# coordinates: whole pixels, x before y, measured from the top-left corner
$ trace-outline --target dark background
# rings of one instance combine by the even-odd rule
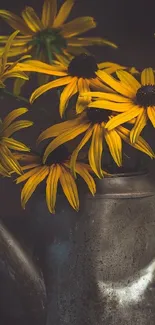
[[[140,69],[151,66],[155,69],[155,39],[154,35],[155,29],[155,0],[150,0],[146,1],[134,0],[77,0],[69,19],[80,16],[93,16],[98,23],[97,28],[89,32],[88,35],[97,36],[101,36],[116,43],[119,46],[118,51],[108,47],[99,47],[91,50],[96,54],[99,61],[113,61],[130,66],[135,66]],[[40,247],[43,244],[44,236],[40,237],[40,230],[36,230],[36,217],[28,203],[28,207],[24,212],[21,208],[20,203],[20,187],[16,186],[12,180],[8,179],[0,179],[0,195],[1,199],[0,204],[1,210],[0,215],[6,225],[24,245]],[[49,117],[53,119],[57,119],[56,111],[53,109],[54,103],[50,103],[50,98],[47,94],[45,102],[45,98],[40,100],[39,108],[36,103],[31,107],[29,107],[30,111],[27,117],[35,122],[35,126],[29,130],[21,131],[21,138],[29,145],[34,146],[35,140],[41,130],[49,126],[50,122]],[[26,5],[32,6],[40,14],[43,0],[6,0],[1,3],[0,8],[9,10],[19,15]],[[4,98],[1,102],[1,116],[6,115],[11,109],[26,105],[24,103],[20,103],[10,98]],[[0,34],[4,35],[9,33],[13,30],[0,18]],[[154,139],[155,132],[152,128],[146,131],[145,138],[147,138],[155,151]],[[148,165],[154,177],[154,162],[149,162]],[[51,105],[51,110],[48,115],[44,111],[44,107]],[[8,306],[4,304],[0,309],[3,309],[5,315],[5,309]],[[35,251],[39,252],[38,247]]]
[[[80,16],[89,15],[94,17],[98,24],[96,29],[91,31],[86,35],[101,36],[116,43],[120,47],[116,50],[108,47],[101,47],[93,48],[91,52],[95,53],[99,61],[112,61],[131,66],[135,66],[141,69],[147,67],[151,66],[155,68],[155,39],[154,35],[155,29],[155,0],[146,1],[134,0],[111,0],[107,1],[101,0],[76,0],[69,19]],[[36,138],[40,131],[44,129],[50,125],[50,118],[57,121],[58,115],[55,104],[48,95],[41,99],[32,106],[29,107],[30,111],[26,118],[32,119],[35,123],[35,127],[19,132],[21,138],[29,145],[34,146]],[[20,207],[20,188],[16,186],[11,180],[1,179],[0,193],[2,198],[1,207],[1,213],[4,218],[9,215],[25,215],[27,210],[23,212]],[[26,5],[31,6],[40,14],[43,2],[43,0],[27,0],[22,1],[16,0],[5,0],[0,6],[3,9],[9,10],[19,15]],[[20,103],[10,98],[5,98],[1,103],[1,116],[6,115],[9,110],[26,104]],[[146,131],[145,137],[155,150],[154,139],[154,132],[153,127]],[[0,18],[0,34],[4,35],[9,33],[13,30]],[[154,169],[154,162],[149,163],[152,172]],[[48,108],[48,113],[44,113],[47,106]],[[60,4],[64,2],[60,0]],[[51,110],[49,110],[51,104]]]
[[[105,53],[109,55],[105,59],[113,59],[122,63],[123,63],[145,67],[149,65],[155,65],[154,60],[155,41],[154,37],[155,27],[155,4],[154,0],[145,1],[135,0],[108,0],[76,0],[76,2],[69,19],[79,16],[89,15],[94,17],[98,23],[98,27],[94,31],[92,30],[89,35],[99,35],[115,42],[120,46],[120,50],[115,53],[112,51],[108,51],[103,48],[99,50],[102,58]],[[31,0],[27,1],[11,0],[6,0],[0,5],[1,9],[6,9],[12,11],[18,15],[26,5],[31,6],[40,14],[43,0]],[[5,34],[7,32],[11,31],[4,22],[0,21],[0,25],[1,33]],[[63,0],[59,0],[59,3],[63,3]]]

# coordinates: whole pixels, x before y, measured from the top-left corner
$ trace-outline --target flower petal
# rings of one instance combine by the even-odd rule
[[[89,81],[87,79],[79,78],[78,82],[78,86],[79,94],[78,98],[76,102],[76,113],[78,114],[82,112],[91,101],[91,96],[86,94],[85,95],[81,95],[82,93],[86,93],[90,91],[89,85]]]
[[[47,70],[45,67],[46,64],[42,63],[38,65],[41,65],[37,67],[35,64],[33,66],[28,64],[24,62],[25,63],[20,63],[16,65],[16,69],[20,71],[36,72],[45,74],[53,76],[57,76],[61,77],[66,76],[68,75],[66,71],[63,71],[62,67],[60,66],[54,66],[54,65],[49,68],[48,64],[47,66]],[[40,62],[39,60],[38,62]]]
[[[5,130],[4,129],[3,136],[8,137],[12,135],[14,133],[24,128],[25,128],[29,127],[33,125],[33,122],[26,120],[21,120],[17,121],[13,123]]]
[[[141,74],[141,81],[142,85],[153,85],[155,84],[154,77],[154,73],[152,68],[147,68],[143,70]]]
[[[100,46],[103,45],[107,45],[114,48],[117,48],[117,45],[114,43],[103,38],[99,37],[85,37],[83,38],[74,38],[68,39],[68,42],[67,42],[69,46],[77,47],[86,46],[92,46],[96,45]]]
[[[130,141],[130,130],[127,129],[122,126],[120,126],[117,128],[117,132],[124,141],[133,147],[143,152],[148,155],[152,158],[154,158],[155,157],[154,153],[148,143],[140,136],[139,137],[136,143],[132,144]]]
[[[77,157],[79,153],[79,152],[85,145],[89,140],[91,136],[93,131],[93,127],[91,125],[86,132],[84,136],[76,148],[73,152],[71,156],[70,165],[71,170],[75,178],[76,176],[76,171],[75,173],[76,167],[76,163]]]
[[[72,129],[73,131],[74,127],[75,127],[81,123],[83,119],[83,116],[78,116],[77,118],[63,122],[53,125],[52,126],[48,128],[40,134],[37,140],[37,144],[38,144],[42,141],[51,137],[55,137],[59,135],[66,130]]]
[[[56,61],[56,64],[58,64],[63,67],[66,71],[68,71],[68,67],[70,63],[71,59],[72,61],[73,56],[69,54],[67,52],[63,54],[55,53],[56,59],[59,61]]]
[[[69,101],[72,96],[77,93],[78,90],[77,85],[78,78],[77,77],[73,77],[69,84],[65,87],[60,96],[60,101],[59,110],[61,118],[62,118],[67,107]]]
[[[60,181],[63,191],[69,202],[72,207],[77,211],[79,210],[79,200],[77,187],[75,181],[73,177],[70,173],[65,167],[61,166],[61,170]]]
[[[13,70],[15,71],[11,70],[13,71],[8,70],[7,72],[3,74],[2,79],[4,81],[9,78],[21,78],[25,80],[29,80],[29,78],[24,72],[20,71],[17,71]]]
[[[122,69],[120,70],[126,69],[126,67],[118,64],[117,63],[109,62],[105,61],[107,62],[102,62],[98,64],[98,66],[99,70],[100,70],[104,69],[106,73],[109,73],[110,70],[111,72],[112,73],[118,70],[119,68],[119,70]]]
[[[132,106],[134,106],[130,103],[119,103],[113,102],[106,100],[97,100],[92,102],[87,106],[89,107],[93,109],[93,108],[97,108],[109,110],[112,110],[116,112],[123,112],[130,111]]]
[[[116,116],[110,119],[105,126],[106,129],[111,130],[118,126],[119,125],[123,124],[133,119],[133,118],[138,116],[140,112],[140,110],[138,106],[131,106],[131,109],[128,109],[126,112],[119,114]]]
[[[108,74],[104,71],[98,70],[96,73],[97,76],[104,82],[109,86],[119,93],[127,97],[132,98],[133,98],[133,92],[129,92],[131,91],[126,87],[126,85],[122,83],[119,81],[118,81],[110,75]]]
[[[31,31],[35,33],[40,31],[40,30],[44,29],[44,27],[41,21],[32,7],[27,6],[23,11],[22,14],[22,16],[25,22]]]
[[[90,79],[89,80],[89,84],[91,89],[94,90],[105,92],[105,91],[107,92],[114,93],[115,91],[111,88],[106,85],[97,77],[94,78]]]
[[[23,143],[16,140],[12,138],[2,137],[1,140],[1,142],[5,145],[10,149],[21,151],[30,151],[30,149],[24,144]]]
[[[100,178],[104,177],[103,176],[103,172],[101,166],[102,157],[103,147],[103,129],[100,124],[95,124],[94,127],[91,144],[89,150],[88,155],[89,163],[92,169],[96,175]]]
[[[18,35],[20,36],[15,36],[17,37],[13,40],[12,45],[12,47],[21,46],[22,46],[31,41],[32,41],[32,36],[30,35]],[[6,44],[9,38],[9,36],[0,36],[0,44]],[[2,50],[3,53],[3,48],[0,48],[0,55]]]
[[[96,24],[93,17],[86,16],[84,17],[77,18],[65,24],[62,29],[61,33],[65,38],[69,38],[82,33],[86,32],[91,29],[96,27]]]
[[[50,171],[46,181],[46,201],[48,208],[51,213],[55,213],[55,208],[57,192],[58,181],[60,177],[61,171],[60,167],[57,163],[56,165],[52,165],[50,168]]]
[[[154,128],[155,126],[155,106],[151,107],[148,107],[147,110],[147,114]]]
[[[15,119],[24,114],[29,111],[28,110],[28,109],[24,107],[23,109],[23,107],[21,108],[15,109],[12,111],[4,118],[2,128],[1,130],[4,131]]]
[[[95,91],[93,92],[89,92],[89,94],[95,99],[99,99],[97,98],[104,99],[114,102],[119,103],[131,103],[131,99],[127,98],[117,94],[111,93],[99,92],[95,92]]]
[[[8,39],[6,45],[5,45],[3,53],[1,57],[2,64],[0,68],[2,74],[4,72],[6,67],[7,61],[8,53],[10,50],[10,48],[14,39],[17,35],[19,33],[18,29],[17,31],[13,32]]]
[[[62,26],[67,19],[70,13],[75,2],[74,0],[66,0],[62,5],[54,21],[53,27],[56,28],[58,28]]]
[[[81,54],[84,53],[89,55],[91,53],[89,52],[88,52],[86,48],[82,47],[68,46],[67,47],[67,51],[64,49],[62,49],[62,50],[64,54],[65,55],[71,59],[74,57],[72,56],[76,56]],[[68,44],[68,40],[70,40],[70,38],[67,38],[67,46]]]
[[[30,177],[24,186],[21,192],[21,203],[24,210],[25,208],[25,206],[27,202],[34,192],[37,187],[45,178],[48,175],[49,171],[49,167],[45,166],[40,166],[40,169],[34,174]]]
[[[127,86],[133,94],[134,97],[137,91],[141,86],[141,85],[137,80],[136,78],[131,75],[131,74],[126,71],[121,70],[117,70],[119,71],[116,71],[116,73],[121,82],[127,85]]]
[[[32,163],[36,163],[40,164],[40,156],[35,154],[29,153],[30,154],[23,153],[19,153],[15,152],[14,155],[16,158],[16,159],[21,161],[24,162],[31,164]]]
[[[11,48],[8,54],[8,57],[13,57],[18,56],[23,54],[28,53],[31,51],[32,47],[32,45],[28,45],[28,43],[24,43],[26,44],[22,46],[11,47]]]
[[[73,129],[66,130],[62,133],[49,144],[46,149],[44,153],[43,159],[43,163],[45,163],[46,160],[50,153],[58,147],[66,142],[67,142],[75,138],[79,135],[85,132],[89,127],[91,123],[85,122],[85,123],[78,125]]]
[[[13,62],[9,63],[11,62],[7,62],[8,66],[9,64],[9,69],[11,69],[11,70],[15,68],[15,71],[20,71],[20,69],[18,69],[17,65],[16,67],[17,63],[23,62],[21,61],[27,60],[31,58],[31,55],[27,55],[29,54],[25,55],[21,57],[17,60]],[[22,72],[24,71],[22,70],[21,70]]]
[[[122,143],[121,138],[115,130],[110,130],[112,131],[105,131],[105,139],[109,148],[109,150],[114,160],[119,167],[122,166]]]
[[[0,35],[0,44],[3,43],[3,44],[7,43],[9,36]],[[1,48],[1,49],[3,53],[3,48]]]
[[[137,140],[144,127],[146,126],[147,122],[147,113],[145,109],[146,108],[141,108],[140,111],[141,111],[137,118],[136,117],[136,121],[130,133],[130,139],[131,143],[133,143],[137,142]]]
[[[29,35],[29,34],[31,35],[32,33],[28,26],[25,23],[21,18],[9,11],[5,10],[0,10],[0,17],[2,17],[12,28],[16,30],[20,30],[21,33],[25,35]]]
[[[56,75],[53,73],[58,73],[58,76],[60,73],[60,76],[66,74],[67,74],[66,66],[65,68],[64,65],[59,63],[58,61],[54,61],[53,64],[50,65],[44,62],[42,62],[38,60],[26,60],[26,61],[22,63],[18,63],[17,66],[19,69],[20,70],[24,71],[33,72],[45,73],[49,75]]]
[[[4,168],[0,162],[0,175],[6,177],[11,177],[11,171]]]
[[[40,96],[47,91],[54,88],[62,86],[68,84],[72,81],[72,77],[68,76],[67,77],[63,77],[47,83],[47,84],[41,86],[36,89],[32,94],[30,98],[30,103],[32,103]]]
[[[3,167],[7,170],[13,171],[17,173],[18,174],[22,174],[22,171],[20,166],[18,162],[11,152],[6,146],[2,145],[0,145],[0,151],[1,155],[0,160]]]
[[[21,167],[22,171],[28,170],[31,169],[35,169],[33,168],[38,167],[38,163],[35,163],[31,164],[25,165]]]
[[[83,163],[76,163],[76,171],[84,180],[88,186],[89,189],[93,196],[94,194],[95,196],[96,190],[96,186],[95,182],[93,178],[88,171],[87,166],[89,167],[90,166]]]
[[[44,2],[42,10],[42,16],[41,20],[43,25],[45,28],[49,27],[49,28],[53,27],[53,23],[57,13],[57,0],[44,0]]]
[[[40,172],[41,168],[41,166],[38,166],[32,169],[20,176],[16,179],[16,184],[18,184],[26,180],[37,173],[38,172]]]

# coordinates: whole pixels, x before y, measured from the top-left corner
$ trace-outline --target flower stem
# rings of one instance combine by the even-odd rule
[[[20,96],[17,96],[13,94],[13,93],[9,91],[5,88],[3,88],[2,91],[6,94],[10,96],[15,98],[16,99],[20,101],[23,101],[29,104],[29,100],[24,97]]]
[[[46,52],[49,63],[50,64],[54,63],[53,62],[53,57],[50,46],[49,40],[47,38],[46,43]]]
[[[50,44],[48,40],[46,42],[46,50],[49,63],[50,64],[54,63],[53,62],[53,56],[51,50]],[[59,89],[57,89],[57,93],[59,100],[60,98],[61,93]],[[57,77],[53,76],[53,80],[56,80],[56,78]]]

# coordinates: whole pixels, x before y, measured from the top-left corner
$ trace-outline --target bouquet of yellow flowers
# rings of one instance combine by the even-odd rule
[[[0,174],[4,177],[14,177],[15,173],[19,174],[16,180],[17,184],[24,182],[21,194],[21,202],[23,208],[40,183],[46,180],[46,200],[49,211],[55,214],[55,209],[58,184],[60,184],[65,195],[71,206],[78,211],[79,207],[79,199],[77,183],[77,174],[85,181],[91,193],[95,195],[96,190],[95,179],[107,177],[109,173],[108,166],[103,168],[106,155],[109,154],[118,167],[123,166],[123,142],[154,159],[154,152],[140,134],[149,121],[155,128],[155,77],[153,68],[146,68],[141,73],[134,67],[128,67],[112,62],[97,62],[96,58],[88,50],[88,46],[100,46],[105,45],[117,48],[115,44],[100,37],[81,37],[82,34],[97,26],[93,17],[86,16],[67,21],[74,4],[74,0],[65,0],[60,8],[58,8],[57,0],[44,0],[40,18],[32,7],[26,7],[19,17],[7,10],[0,10],[0,17],[15,30],[10,36],[0,36],[0,85],[2,92],[9,94],[7,87],[6,79],[15,78],[11,94],[21,100],[31,104],[48,91],[55,89],[59,102],[58,109],[61,120],[54,122],[55,117],[51,118],[50,125],[46,130],[41,130],[36,142],[37,150],[31,149],[24,144],[12,138],[12,134],[21,129],[32,126],[33,122],[26,120],[14,120],[27,112],[27,108],[21,107],[13,110],[1,121],[0,154]],[[34,78],[35,84],[29,98],[20,95],[27,83],[31,84],[34,73],[38,78]],[[45,107],[54,112],[55,100],[45,103]],[[37,147],[44,142],[44,150],[40,151]],[[33,107],[29,109],[30,114]]]

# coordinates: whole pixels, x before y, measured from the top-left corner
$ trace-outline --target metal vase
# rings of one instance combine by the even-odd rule
[[[45,275],[49,301],[48,306],[47,325],[151,325],[155,324],[155,198],[155,188],[149,175],[139,174],[132,175],[116,175],[97,181],[97,193],[95,197],[82,194],[81,209],[79,213],[74,212],[69,206],[65,198],[59,198],[56,216],[49,214],[46,208],[46,202],[40,200],[37,209],[39,215],[43,214],[44,221],[47,225],[48,238],[51,228],[51,240],[47,245],[45,251]]]
[[[0,286],[1,290],[0,295],[0,301],[1,309],[3,309],[4,315],[4,320],[1,319],[2,323],[7,325],[12,323],[11,320],[17,325],[23,324],[24,325],[44,325],[46,316],[46,291],[44,281],[42,275],[38,270],[31,259],[27,252],[23,249],[19,243],[12,235],[0,220]]]

